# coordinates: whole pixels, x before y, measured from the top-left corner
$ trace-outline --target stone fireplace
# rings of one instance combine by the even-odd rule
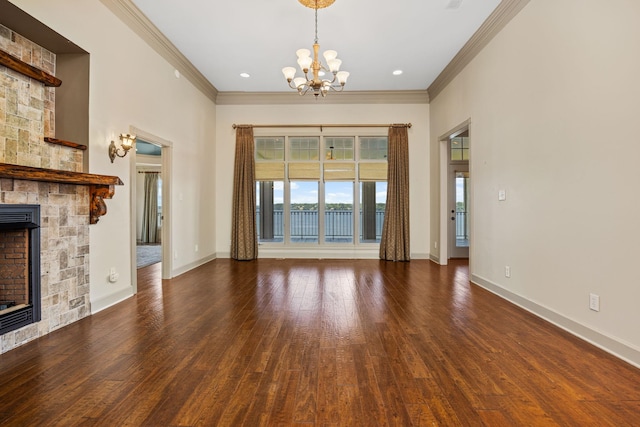
[[[24,325],[0,335],[0,350],[4,352],[76,321],[90,314],[89,281],[89,223],[88,190],[86,186],[41,182],[1,178],[0,183],[0,206],[9,208],[36,204],[40,206],[40,259],[39,292],[41,313],[39,321]]]
[[[22,258],[14,253],[0,257],[0,285],[11,289],[0,295],[0,354],[90,315],[89,252],[89,225],[98,222],[98,218],[106,213],[105,199],[112,198],[115,185],[122,185],[120,178],[83,173],[87,158],[83,154],[86,146],[56,139],[56,89],[0,63],[0,177],[0,207],[13,212],[26,206],[39,206],[39,224],[35,219],[35,213],[21,213],[32,218],[19,225],[8,225],[9,219],[0,215],[0,246],[11,246],[16,252],[23,251]],[[31,41],[5,26],[0,25],[0,50],[16,59],[22,64],[56,76],[56,54]],[[33,250],[39,250],[40,263],[32,262],[36,257]],[[81,119],[82,114],[75,112],[71,117]],[[76,90],[72,78],[70,88]],[[38,243],[33,241],[39,233]],[[21,322],[30,316],[30,321]]]
[[[40,205],[0,205],[0,334],[6,333],[41,320],[40,274]]]

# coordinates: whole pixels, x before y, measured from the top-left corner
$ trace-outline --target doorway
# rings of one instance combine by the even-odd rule
[[[470,228],[470,188],[469,155],[470,148],[469,131],[466,129],[449,137],[448,146],[448,156],[449,160],[448,173],[448,208],[449,212],[448,241],[448,258],[469,258]]]
[[[449,258],[469,258],[469,219],[470,215],[469,202],[469,184],[470,176],[468,170],[468,165],[458,165],[451,168],[449,181],[450,193],[449,202],[450,220],[450,226],[448,227],[449,243]]]
[[[470,118],[438,138],[439,146],[439,239],[434,241],[434,247],[439,249],[438,254],[432,258],[441,265],[447,265],[449,259],[454,258],[469,259],[471,250],[473,220],[472,213],[472,186],[470,162],[471,145],[470,140]]]
[[[136,144],[136,268],[141,268],[158,263],[162,261],[162,240],[161,235],[163,219],[162,204],[162,185],[163,177],[162,170],[161,147],[138,138]]]
[[[170,205],[171,197],[171,183],[172,143],[159,137],[139,129],[131,127],[130,132],[137,136],[135,157],[131,165],[131,177],[135,184],[131,186],[131,231],[132,265],[137,266],[138,243],[148,243],[156,248],[155,258],[160,257],[162,275],[162,279],[172,279],[172,259],[170,255],[172,250]],[[155,180],[148,180],[156,183],[150,186],[155,187],[156,195],[148,198],[151,205],[155,205],[158,210],[151,217],[147,217],[151,230],[155,230],[156,234],[152,232],[146,239],[142,239],[145,191],[144,186],[146,176],[155,173]],[[135,292],[137,292],[137,268],[131,268],[132,274],[131,281]],[[142,240],[154,240],[152,241],[142,242]]]

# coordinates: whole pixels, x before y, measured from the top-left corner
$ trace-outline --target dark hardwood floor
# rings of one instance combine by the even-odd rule
[[[214,261],[170,281],[160,281],[160,263],[139,270],[139,295],[0,356],[0,426],[258,426],[265,425],[406,426],[449,425],[472,426],[611,426],[640,425],[640,371],[468,282],[468,267],[459,260],[444,268],[423,259],[400,264],[375,260],[265,260],[238,262],[223,259]]]

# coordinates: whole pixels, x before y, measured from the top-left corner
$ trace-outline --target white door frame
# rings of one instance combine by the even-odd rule
[[[440,156],[439,160],[440,174],[440,193],[439,208],[440,216],[439,239],[440,248],[439,251],[439,265],[447,265],[449,257],[449,237],[448,230],[451,222],[450,218],[449,195],[449,140],[463,132],[469,130],[471,137],[470,125],[472,119],[467,120],[443,134],[438,139]],[[471,208],[471,216],[474,214]]]
[[[171,199],[172,151],[173,143],[143,130],[130,126],[130,132],[146,142],[152,143],[161,147],[162,200],[163,204],[162,211],[163,218],[161,231],[162,253],[162,279],[168,279],[172,278],[172,258],[170,255],[172,251],[171,225],[172,221],[171,210]],[[137,234],[136,231],[136,188],[135,182],[136,172],[136,163],[135,156],[131,164],[131,175],[133,184],[131,186],[130,238],[132,261],[132,269],[131,282],[133,287],[134,293],[137,293],[136,245]]]
[[[463,248],[457,247],[456,241],[457,221],[451,219],[456,217],[456,203],[457,199],[456,194],[456,172],[469,172],[468,162],[456,164],[449,162],[448,181],[448,210],[447,210],[449,222],[448,223],[448,254],[447,258],[469,258],[469,247]],[[470,217],[469,201],[467,199],[466,209]],[[471,190],[465,187],[465,191],[469,191]],[[465,221],[470,222],[470,218]]]

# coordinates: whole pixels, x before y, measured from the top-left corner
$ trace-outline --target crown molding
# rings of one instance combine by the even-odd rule
[[[198,89],[206,96],[216,103],[218,91],[193,65],[130,0],[99,0],[133,31],[137,34],[159,54],[164,58],[173,66]]]
[[[310,94],[299,96],[295,91],[287,92],[275,92],[271,93],[263,92],[219,92],[216,101],[217,105],[297,105],[312,104],[316,105],[325,104],[429,104],[429,96],[426,90],[419,90],[417,91],[346,91],[339,93],[330,93],[324,98],[316,98]]]
[[[328,104],[412,104],[429,103],[451,82],[492,39],[530,0],[502,0],[500,4],[456,55],[429,87],[426,91],[379,91],[345,92],[338,94],[331,94],[325,98],[316,100],[313,96],[297,96],[291,92],[266,93],[262,92],[219,92],[130,0],[99,0],[165,59],[206,96],[218,105],[248,105],[313,104],[317,102]]]
[[[497,34],[529,3],[529,0],[502,0],[495,10],[485,21],[428,88],[427,91],[431,100],[435,99],[438,95],[472,60],[493,38]]]

